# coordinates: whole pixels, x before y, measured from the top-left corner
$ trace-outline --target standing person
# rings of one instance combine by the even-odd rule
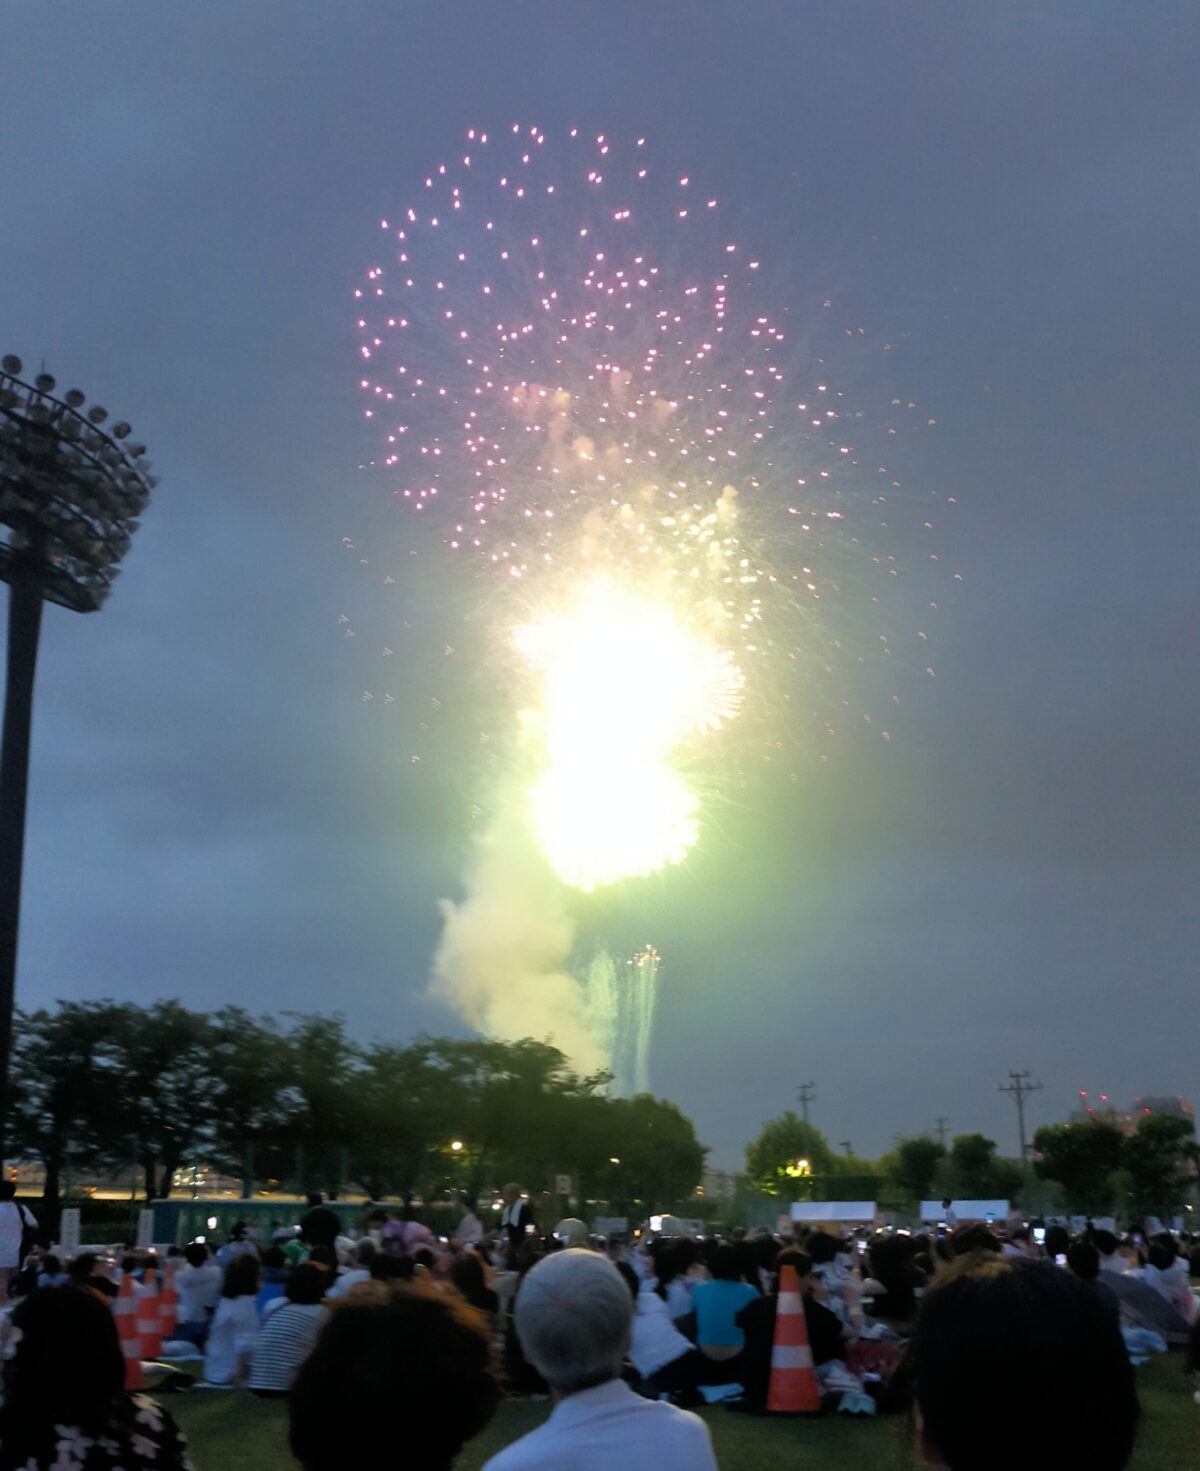
[[[0,1305],[8,1300],[13,1280],[17,1274],[31,1236],[37,1229],[37,1220],[25,1205],[15,1200],[16,1186],[12,1180],[0,1180]]]
[[[226,1267],[217,1308],[209,1330],[204,1367],[204,1380],[211,1386],[228,1387],[244,1384],[259,1329],[259,1318],[256,1301],[259,1284],[259,1264],[256,1256],[242,1253]]]
[[[119,1471],[185,1471],[188,1465],[183,1439],[170,1417],[148,1398],[124,1392],[125,1365],[114,1314],[95,1293],[66,1284],[36,1292],[16,1306],[3,1372],[3,1406],[0,1410],[0,1471]]]
[[[634,1305],[632,1294],[616,1267],[597,1252],[569,1248],[544,1259],[528,1273],[515,1307],[516,1328],[523,1348],[552,1389],[556,1403],[548,1421],[486,1462],[484,1471],[610,1471],[659,1471],[718,1471],[707,1427],[697,1416],[665,1403],[640,1397],[620,1377],[630,1339]]]
[[[522,1196],[519,1185],[511,1181],[502,1189],[502,1199],[504,1206],[501,1217],[501,1224],[507,1240],[510,1258],[514,1257],[529,1235],[533,1234],[534,1222],[532,1210],[527,1199]]]
[[[309,1209],[299,1223],[299,1238],[311,1248],[320,1246],[334,1249],[340,1230],[340,1219],[324,1202],[325,1197],[321,1191],[308,1192],[307,1199]]]
[[[950,1198],[946,1198],[941,1201],[943,1219],[946,1229],[949,1234],[953,1234],[958,1218]]]

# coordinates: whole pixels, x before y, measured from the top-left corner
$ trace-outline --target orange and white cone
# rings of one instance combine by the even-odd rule
[[[178,1323],[179,1300],[175,1282],[175,1268],[169,1265],[165,1268],[162,1286],[160,1290],[158,1315],[161,1339],[173,1339]]]
[[[127,1273],[122,1279],[113,1306],[125,1367],[124,1387],[127,1391],[145,1387],[141,1359],[141,1341],[137,1334],[137,1322],[138,1300],[133,1276]]]
[[[803,1303],[795,1268],[789,1264],[782,1268],[777,1299],[776,1322],[766,1409],[770,1413],[793,1414],[819,1412],[820,1398],[807,1331]]]
[[[159,1289],[156,1272],[148,1272],[144,1283],[135,1288],[137,1300],[136,1328],[143,1359],[155,1359],[162,1353],[162,1333],[160,1319]]]

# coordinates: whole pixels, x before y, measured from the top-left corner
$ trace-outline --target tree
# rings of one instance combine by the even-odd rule
[[[1143,1115],[1135,1133],[1125,1140],[1122,1163],[1128,1173],[1133,1207],[1139,1212],[1165,1217],[1172,1215],[1180,1208],[1196,1164],[1198,1151],[1192,1120],[1177,1116],[1151,1113]]]
[[[105,1106],[91,1118],[93,1133],[105,1157],[116,1167],[133,1160],[141,1170],[148,1202],[170,1193],[173,1175],[203,1136],[207,1099],[212,1090],[210,1021],[207,1016],[189,1011],[176,1001],[161,1001],[149,1007],[106,1003],[111,1026],[96,1056],[96,1083],[106,1092]]]
[[[240,1007],[228,1007],[212,1016],[209,1061],[212,1083],[207,1109],[209,1137],[217,1166],[242,1177],[242,1193],[245,1198],[253,1195],[258,1170],[266,1163],[266,1153],[287,1125],[289,1071],[289,1049],[272,1018],[257,1020]]]
[[[9,1125],[14,1149],[24,1156],[40,1159],[44,1170],[43,1201],[48,1209],[43,1224],[48,1231],[55,1231],[63,1176],[69,1165],[89,1165],[98,1153],[95,1131],[90,1122],[109,1104],[98,1084],[97,1054],[107,1040],[112,1026],[111,1005],[59,1002],[57,1011],[18,1012],[15,1019],[12,1093]]]
[[[1079,1211],[1090,1214],[1100,1212],[1113,1204],[1115,1199],[1114,1174],[1121,1165],[1126,1136],[1116,1125],[1099,1118],[1080,1122],[1040,1126],[1034,1134],[1035,1170],[1039,1178],[1058,1182],[1063,1188],[1068,1205]]]
[[[903,1197],[911,1201],[919,1201],[931,1198],[936,1173],[939,1165],[946,1155],[945,1145],[926,1134],[899,1136],[895,1141],[888,1174]]]
[[[978,1133],[954,1137],[948,1156],[939,1165],[936,1177],[936,1188],[945,1197],[975,1199],[1013,1199],[1020,1189],[1023,1172],[1018,1162],[996,1157],[997,1143]]]
[[[693,1194],[701,1179],[707,1150],[697,1140],[692,1123],[673,1103],[640,1093],[632,1098],[606,1099],[601,1122],[612,1142],[609,1157],[619,1159],[619,1165],[600,1165],[606,1179],[617,1182],[616,1198],[628,1209],[628,1202],[641,1202],[648,1210],[667,1211]]]
[[[280,1135],[291,1143],[296,1187],[303,1189],[322,1187],[335,1198],[351,1172],[349,1145],[355,1128],[356,1090],[360,1053],[346,1036],[344,1019],[339,1013],[329,1017],[286,1012],[292,1028],[284,1035],[287,1089],[280,1102],[288,1120]]]
[[[757,1188],[770,1195],[794,1193],[796,1180],[806,1174],[820,1175],[831,1171],[834,1155],[828,1143],[819,1131],[789,1110],[779,1117],[765,1122],[757,1138],[746,1147],[746,1169],[748,1177]]]

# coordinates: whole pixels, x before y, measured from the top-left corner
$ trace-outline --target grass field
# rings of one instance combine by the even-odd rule
[[[873,1421],[833,1418],[816,1421],[766,1421],[735,1414],[718,1405],[702,1412],[711,1429],[721,1471],[907,1471],[914,1463],[908,1451],[907,1423],[896,1417]],[[258,1400],[245,1392],[199,1392],[164,1397],[164,1402],[186,1433],[196,1471],[293,1471],[287,1447],[286,1408],[282,1402]],[[1193,1403],[1191,1379],[1184,1373],[1182,1355],[1160,1356],[1138,1372],[1143,1422],[1131,1471],[1195,1471],[1200,1462],[1200,1408]],[[549,1411],[547,1404],[505,1403],[490,1428],[456,1461],[456,1471],[476,1471],[486,1458],[539,1423]],[[355,1463],[353,1427],[346,1425],[347,1464]],[[402,1434],[397,1441],[396,1466],[404,1466]]]

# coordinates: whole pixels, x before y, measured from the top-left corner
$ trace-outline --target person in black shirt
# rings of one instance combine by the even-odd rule
[[[317,1247],[333,1248],[340,1231],[340,1220],[334,1211],[324,1204],[324,1195],[320,1192],[310,1192],[306,1198],[310,1208],[300,1222],[300,1237],[310,1248]]]
[[[769,1387],[778,1298],[778,1279],[783,1267],[789,1265],[795,1268],[802,1296],[808,1339],[815,1365],[842,1358],[845,1351],[842,1324],[834,1313],[812,1297],[812,1260],[806,1252],[794,1247],[780,1250],[776,1259],[776,1289],[769,1295],[761,1296],[746,1304],[737,1315],[735,1321],[745,1334],[745,1347],[740,1360],[745,1409],[760,1410],[765,1408]]]

